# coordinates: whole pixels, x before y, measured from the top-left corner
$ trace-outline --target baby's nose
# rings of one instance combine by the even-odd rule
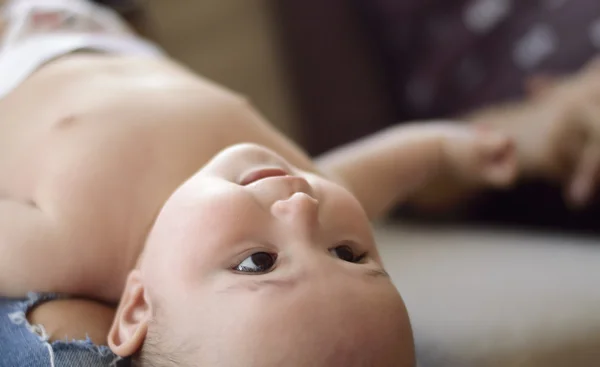
[[[271,211],[274,216],[282,221],[291,225],[295,228],[300,228],[309,229],[314,227],[318,222],[318,218],[319,204],[318,200],[303,192],[297,192],[288,198],[288,199],[276,201],[271,207]]]

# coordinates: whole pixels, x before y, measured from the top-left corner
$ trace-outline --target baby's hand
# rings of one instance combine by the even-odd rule
[[[475,194],[480,190],[491,187],[496,188],[509,188],[517,178],[518,165],[516,152],[512,140],[505,134],[488,128],[478,127],[471,125],[452,123],[433,123],[428,127],[441,136],[441,164],[437,172],[409,198],[408,203],[416,210],[432,213],[437,212],[445,212],[453,208],[464,199]]]
[[[449,126],[442,145],[442,152],[445,166],[449,176],[443,175],[447,179],[452,179],[456,184],[474,188],[483,188],[488,187],[503,188],[508,187],[515,181],[517,174],[517,160],[514,146],[512,141],[507,135],[489,128],[464,125]]]

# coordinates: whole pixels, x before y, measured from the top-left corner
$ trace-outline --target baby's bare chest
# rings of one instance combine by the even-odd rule
[[[105,299],[118,299],[127,273],[134,265],[153,220],[164,202],[175,189],[202,166],[218,151],[231,142],[231,136],[224,129],[228,122],[220,120],[218,112],[202,108],[191,102],[182,103],[170,96],[142,92],[137,98],[106,96],[97,96],[102,102],[74,105],[72,100],[61,107],[62,100],[53,101],[52,107],[38,110],[32,109],[12,113],[18,120],[3,120],[3,140],[9,143],[0,146],[0,186],[5,195],[37,206],[55,226],[58,239],[46,245],[55,247],[57,254],[67,254],[72,263],[59,268],[31,269],[40,272],[40,277],[55,277],[59,283],[47,290],[80,293]],[[96,294],[98,289],[102,289],[102,294]]]

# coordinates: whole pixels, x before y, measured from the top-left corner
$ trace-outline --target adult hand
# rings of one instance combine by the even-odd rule
[[[575,207],[585,206],[592,198],[597,188],[600,175],[600,59],[591,62],[578,73],[565,78],[538,77],[528,82],[531,94],[528,99],[518,104],[492,109],[473,115],[471,120],[478,124],[489,124],[511,135],[516,145],[521,177],[525,176],[541,178],[560,182],[564,186],[566,200]]]

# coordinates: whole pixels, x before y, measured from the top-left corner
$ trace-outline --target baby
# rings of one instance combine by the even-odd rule
[[[58,312],[40,322],[49,330],[53,319],[61,317],[61,326],[71,338],[79,329],[97,328],[114,353],[122,357],[134,356],[140,365],[277,367],[281,366],[414,366],[412,331],[403,301],[386,273],[376,248],[369,222],[410,197],[427,202],[441,183],[470,189],[511,184],[515,174],[515,161],[508,138],[490,131],[478,131],[449,123],[410,124],[393,128],[311,160],[300,148],[276,131],[239,96],[196,75],[168,59],[157,48],[133,35],[110,11],[82,0],[15,0],[4,6],[5,24],[0,67],[0,117],[0,296],[18,298],[30,292],[56,293],[118,305],[111,323],[79,317],[75,311]]]

